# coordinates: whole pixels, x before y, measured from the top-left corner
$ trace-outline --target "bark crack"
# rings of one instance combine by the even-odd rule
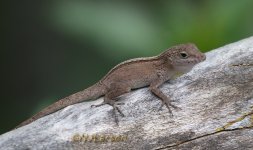
[[[168,148],[178,147],[179,146],[192,141],[200,139],[205,137],[214,135],[219,133],[226,132],[230,132],[240,130],[249,129],[253,129],[253,125],[249,126],[240,128],[228,129],[222,130],[207,134],[196,137],[188,140],[177,143],[163,147],[161,147],[154,150],[160,150]]]

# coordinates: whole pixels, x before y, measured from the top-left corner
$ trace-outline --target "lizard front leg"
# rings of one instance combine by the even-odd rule
[[[129,86],[119,85],[115,85],[111,87],[114,87],[112,88],[105,94],[104,98],[104,102],[103,102],[100,104],[96,105],[92,105],[92,107],[97,107],[101,106],[105,104],[107,104],[113,107],[113,113],[116,124],[118,125],[118,118],[116,114],[117,110],[121,115],[121,116],[125,116],[124,115],[120,109],[119,109],[117,105],[121,105],[123,103],[117,103],[115,102],[115,98],[124,94],[130,92],[131,88],[127,87]]]
[[[162,104],[160,108],[160,109],[165,105],[168,109],[171,115],[173,116],[173,114],[170,108],[170,106],[176,109],[180,109],[180,108],[172,104],[171,105],[171,101],[170,98],[165,95],[159,88],[159,86],[163,84],[166,80],[164,80],[164,79],[160,77],[158,78],[150,84],[150,87],[149,87],[152,93],[161,99],[162,103]]]

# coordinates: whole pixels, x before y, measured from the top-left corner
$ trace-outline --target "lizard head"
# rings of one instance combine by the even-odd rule
[[[187,44],[182,44],[171,48],[165,52],[165,56],[169,61],[169,62],[175,70],[180,72],[182,73],[186,73],[190,71],[195,65],[205,60],[206,58],[205,54],[199,51],[199,50],[195,44],[189,43]]]

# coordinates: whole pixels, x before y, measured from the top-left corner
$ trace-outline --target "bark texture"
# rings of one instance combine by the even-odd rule
[[[102,98],[95,101],[85,102],[69,106],[64,109],[40,119],[28,125],[4,134],[0,136],[0,149],[6,150],[17,149],[62,149],[101,149],[105,150],[110,149],[198,149],[243,149],[253,149],[253,41],[253,36],[235,43],[208,52],[206,61],[197,65],[191,72],[180,77],[165,84],[161,87],[164,93],[171,97],[175,105],[183,110],[173,110],[173,118],[165,107],[160,111],[157,109],[161,106],[161,101],[151,94],[148,88],[143,88],[124,95],[118,99],[126,104],[119,106],[125,115],[125,117],[119,116],[119,127],[115,124],[111,107],[107,105],[96,108],[89,108],[93,104],[97,104],[101,102]]]

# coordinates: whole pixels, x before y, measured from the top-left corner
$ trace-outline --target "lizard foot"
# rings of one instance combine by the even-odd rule
[[[125,103],[114,103],[112,104],[108,104],[111,105],[113,108],[113,114],[115,121],[116,125],[119,125],[119,122],[118,117],[116,113],[119,112],[119,113],[123,118],[125,116],[122,112],[117,105],[121,105]]]
[[[91,105],[91,108],[103,106],[103,105],[108,104],[110,105],[110,104],[106,102],[102,102],[102,103],[95,105]],[[124,103],[122,102],[118,102],[118,103],[113,104],[115,105],[124,105]],[[112,106],[113,105],[111,105],[111,106]]]
[[[122,103],[116,103],[113,105],[113,109],[119,112],[122,117],[126,117],[125,116],[119,108],[119,107],[115,105],[122,105]]]
[[[103,106],[103,105],[107,104],[113,107],[113,115],[116,123],[118,126],[119,121],[116,113],[119,112],[119,113],[123,118],[125,116],[119,108],[118,105],[122,105],[125,103],[121,102],[110,102],[112,101],[106,102],[105,101],[101,103],[96,105],[91,105],[92,108],[97,107]]]
[[[102,103],[95,105],[91,105],[91,108],[103,106],[104,105],[108,103],[102,102]]]
[[[172,111],[170,107],[174,107],[172,108],[181,110],[181,108],[176,106],[172,104],[171,103],[171,102],[166,101],[162,101],[162,105],[160,106],[159,110],[162,110],[162,108],[164,105],[168,108],[169,112],[171,115],[172,117],[173,115]]]

